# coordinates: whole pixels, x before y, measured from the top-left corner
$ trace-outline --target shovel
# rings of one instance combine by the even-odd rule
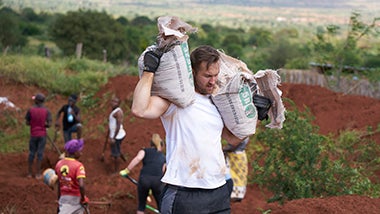
[[[54,134],[54,139],[52,140],[48,134],[46,135],[48,140],[51,144],[55,150],[56,150],[59,155],[59,159],[63,159],[65,157],[65,153],[62,153],[58,147],[55,143],[58,135],[58,131],[56,130]]]

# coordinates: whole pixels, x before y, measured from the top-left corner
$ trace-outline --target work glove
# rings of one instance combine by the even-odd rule
[[[126,168],[125,169],[120,171],[119,174],[123,177],[127,177],[128,173],[129,175],[130,170]]]
[[[268,117],[268,113],[271,107],[272,107],[273,101],[268,98],[267,97],[256,94],[253,97],[253,102],[257,109],[258,117],[259,120],[266,120],[270,117]]]
[[[147,51],[144,55],[144,71],[151,72],[151,73],[155,73],[160,64],[160,60],[163,54],[162,52],[158,50],[153,50],[155,51]]]
[[[84,196],[84,198],[81,202],[82,205],[87,205],[89,202],[90,201],[88,197],[86,196]]]

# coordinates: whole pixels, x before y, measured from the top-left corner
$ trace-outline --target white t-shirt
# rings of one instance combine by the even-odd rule
[[[221,136],[224,124],[217,108],[213,105],[209,96],[201,95],[197,93],[195,97],[195,102],[191,105],[185,108],[181,108],[173,104],[171,104],[166,112],[160,117],[166,132],[166,153],[167,169],[162,182],[174,185],[196,188],[213,189],[222,186],[225,182],[226,167],[221,142]]]
[[[121,111],[123,110],[119,107],[117,107],[110,113],[109,118],[109,131],[110,129],[109,137],[112,138],[113,138],[116,130],[117,125],[117,121],[114,115],[117,111]],[[123,138],[124,136],[125,138],[126,133],[123,127],[123,123],[122,125],[121,123],[119,131],[116,137],[118,140]]]

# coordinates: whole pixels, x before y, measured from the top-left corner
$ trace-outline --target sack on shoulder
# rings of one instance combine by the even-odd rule
[[[257,109],[258,115],[258,119],[261,120],[266,120],[268,119],[268,115],[269,109],[270,109],[272,105],[272,101],[268,98],[267,97],[256,94],[253,97],[253,102]]]

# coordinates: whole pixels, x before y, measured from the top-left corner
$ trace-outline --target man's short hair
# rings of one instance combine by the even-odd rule
[[[77,95],[73,94],[69,96],[69,100],[75,101],[76,103],[77,99]]]
[[[34,97],[33,95],[33,100],[35,100],[37,102],[43,103],[45,100],[45,96],[41,93],[37,93]]]

